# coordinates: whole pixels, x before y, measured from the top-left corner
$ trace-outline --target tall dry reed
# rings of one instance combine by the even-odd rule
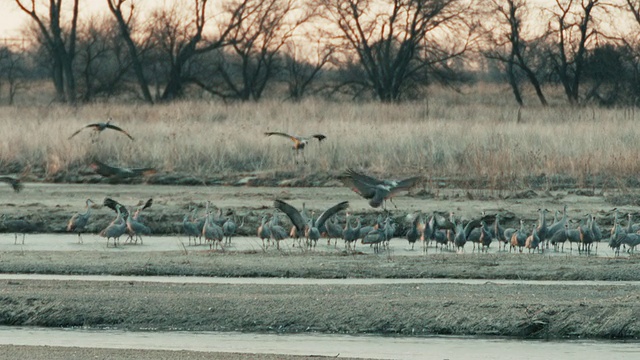
[[[518,122],[518,109],[513,106],[487,103],[463,104],[454,99],[441,97],[424,103],[390,104],[366,103],[335,103],[313,100],[297,104],[270,102],[225,105],[217,102],[189,101],[154,106],[97,104],[74,108],[63,106],[0,107],[0,127],[3,140],[0,144],[0,173],[18,173],[26,169],[47,179],[82,170],[93,159],[120,166],[133,167],[154,166],[160,171],[196,176],[212,176],[279,171],[299,172],[302,176],[318,172],[336,173],[348,167],[355,167],[383,176],[400,177],[417,174],[431,178],[450,177],[487,180],[491,183],[523,184],[526,177],[544,175],[568,176],[582,181],[594,176],[624,179],[636,176],[640,169],[640,129],[636,126],[639,114],[623,109],[577,108],[563,106],[523,108]],[[327,134],[327,140],[319,144],[314,139],[306,150],[308,165],[294,165],[290,141],[284,138],[263,136],[264,131],[282,131],[300,135]],[[108,117],[135,137],[135,142],[114,131],[106,131],[92,144],[89,128],[68,141],[74,131],[91,122],[106,121]]]

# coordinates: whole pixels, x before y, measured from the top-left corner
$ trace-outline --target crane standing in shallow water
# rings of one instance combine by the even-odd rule
[[[340,211],[347,209],[349,205],[348,201],[344,201],[337,204],[322,212],[318,218],[314,222],[312,217],[305,221],[301,213],[291,205],[281,200],[276,199],[274,202],[274,207],[285,213],[289,218],[298,232],[303,231],[308,240],[313,240],[317,241],[320,233],[319,230],[328,219]]]
[[[84,232],[90,216],[91,207],[90,204],[96,204],[90,199],[86,199],[86,211],[83,213],[78,212],[71,217],[67,225],[66,232],[74,232],[78,234],[78,243],[83,243],[81,234]]]
[[[109,239],[113,238],[114,243],[114,247],[117,247],[117,243],[119,239],[126,231],[126,223],[121,212],[122,204],[116,204],[115,207],[117,214],[117,216],[115,220],[111,222],[109,226],[101,231],[99,235],[107,238],[107,247],[109,247]]]

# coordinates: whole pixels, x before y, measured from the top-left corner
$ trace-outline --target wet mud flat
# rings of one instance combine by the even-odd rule
[[[236,360],[241,359],[270,360],[296,360],[327,359],[331,357],[317,356],[302,356],[278,354],[257,354],[229,353],[219,352],[213,353],[190,351],[172,351],[154,350],[120,349],[64,347],[40,346],[0,346],[0,360],[28,359],[35,360],[57,360],[80,359],[106,359],[137,360]],[[342,359],[351,359],[349,358],[339,357]]]
[[[327,285],[251,284],[208,284],[117,281],[20,280],[3,280],[0,289],[0,325],[24,326],[108,328],[134,330],[225,331],[293,333],[428,335],[472,335],[551,339],[580,338],[609,339],[640,339],[640,285],[630,284],[565,285],[501,284],[489,281],[475,285],[450,283],[434,284],[387,284],[365,285],[332,283]],[[432,256],[427,258],[366,256],[357,257],[312,255],[287,256],[272,254],[220,254],[205,252],[194,254],[165,253],[153,254],[84,254],[62,253],[51,254],[10,252],[0,254],[0,269],[4,272],[68,273],[225,276],[302,277],[330,278],[353,277],[417,277],[512,278],[507,274],[520,274],[521,278],[562,280],[561,272],[572,272],[594,280],[606,273],[633,273],[624,280],[637,280],[637,259],[561,258],[506,254],[499,256]],[[590,269],[585,275],[578,269]]]

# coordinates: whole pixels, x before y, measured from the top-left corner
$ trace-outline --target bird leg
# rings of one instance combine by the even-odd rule
[[[397,205],[393,202],[393,198],[389,198],[389,201],[393,204],[395,209],[398,209]]]

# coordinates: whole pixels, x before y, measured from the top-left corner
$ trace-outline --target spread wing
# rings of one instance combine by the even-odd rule
[[[390,196],[392,196],[402,191],[407,191],[416,186],[421,179],[420,177],[414,177],[406,179],[405,179],[398,182],[394,184],[390,187]]]
[[[107,177],[114,176],[122,178],[139,176],[155,174],[157,171],[153,168],[132,168],[134,169],[116,167],[108,165],[96,160],[90,164],[90,168],[91,166],[97,174]]]
[[[153,200],[151,197],[144,205],[141,209],[142,210],[143,210],[152,206],[153,202]]]
[[[104,199],[103,204],[103,205],[108,207],[115,211],[117,214],[117,206],[120,206],[120,211],[122,215],[124,218],[128,217],[128,211],[126,207],[118,202],[108,197]]]
[[[119,168],[113,167],[97,160],[94,160],[90,165],[90,166],[96,173],[105,177],[115,176],[119,176],[121,171]]]
[[[345,210],[347,209],[349,205],[349,201],[343,201],[331,207],[323,212],[318,218],[315,223],[315,227],[319,229],[320,228],[322,227],[327,220],[340,211]]]
[[[72,138],[83,130],[87,128],[94,127],[99,127],[100,124],[96,123],[91,123],[93,124],[89,124],[81,128],[72,134],[68,139],[70,139]]]
[[[315,134],[310,137],[312,137],[318,139],[319,142],[324,141],[322,140],[326,139],[326,136],[322,134]]]
[[[20,192],[24,187],[20,180],[12,177],[6,176],[2,176],[1,178],[0,176],[0,181],[10,184],[15,192]]]
[[[364,174],[356,171],[350,168],[346,170],[346,174],[351,177],[359,179],[362,182],[367,183],[373,185],[377,185],[382,184],[385,182],[384,181]]]
[[[279,210],[285,213],[289,218],[293,224],[299,232],[305,228],[306,224],[302,216],[299,211],[289,204],[281,200],[276,199],[274,202],[274,207]]]
[[[121,128],[115,125],[109,123],[104,126],[107,128],[108,128],[121,132],[127,136],[132,140],[134,140],[134,138],[127,132]]]
[[[348,187],[352,190],[366,199],[372,199],[375,195],[375,189],[376,185],[373,185],[369,183],[365,182],[358,178],[346,175],[339,178],[343,183],[344,185]]]
[[[300,142],[299,138],[295,136],[286,133],[280,132],[267,132],[263,133],[267,136],[270,136],[275,135],[289,138],[291,140],[296,143]]]

